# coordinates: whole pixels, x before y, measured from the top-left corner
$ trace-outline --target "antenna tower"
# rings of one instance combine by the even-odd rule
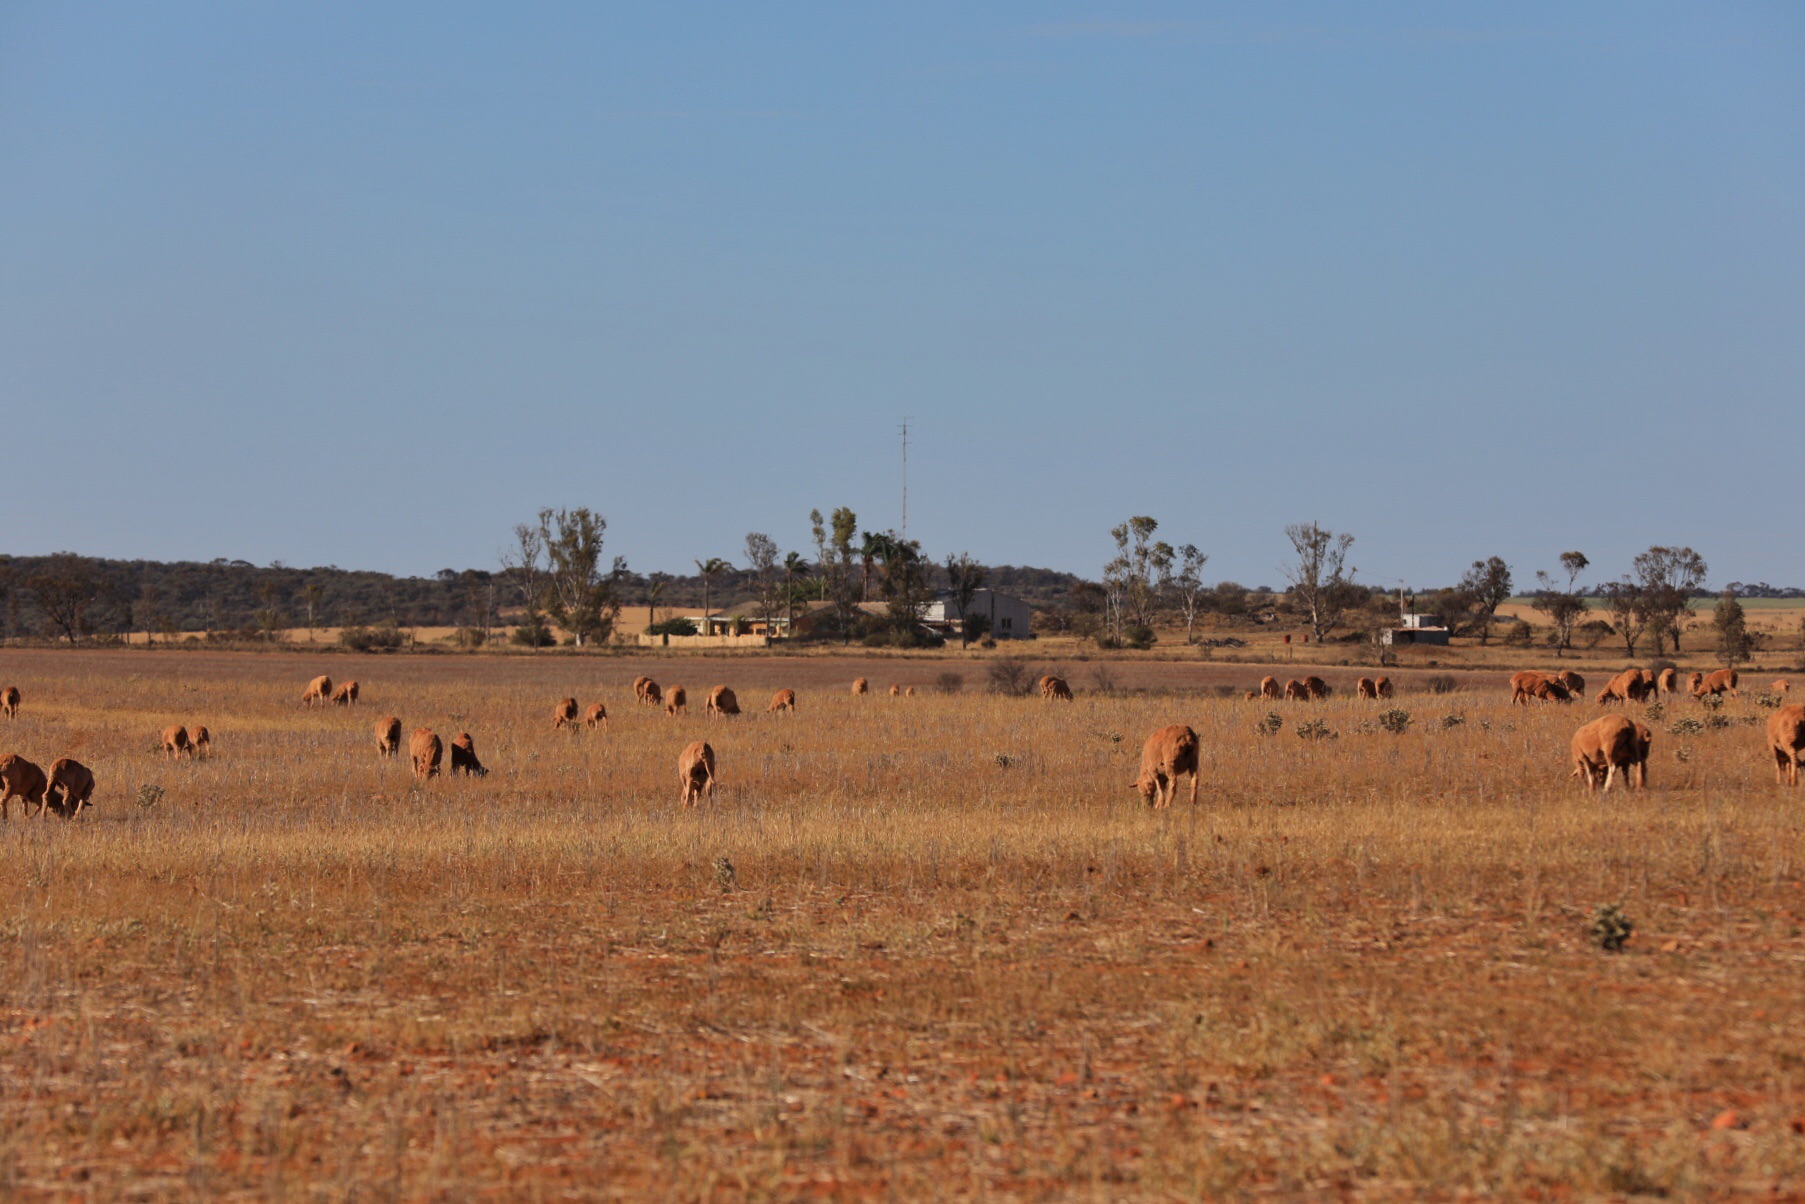
[[[909,418],[905,416],[901,419],[900,426],[902,461],[902,494],[901,533],[906,538],[908,530],[908,457],[909,435]]]

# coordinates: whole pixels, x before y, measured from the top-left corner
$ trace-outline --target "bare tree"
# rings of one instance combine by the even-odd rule
[[[1123,638],[1130,626],[1145,629],[1150,634],[1160,593],[1169,579],[1175,553],[1170,545],[1153,539],[1159,523],[1150,516],[1136,516],[1110,530],[1118,552],[1104,567],[1104,586],[1109,596],[1117,638]]]
[[[1179,601],[1179,609],[1185,620],[1187,643],[1195,643],[1194,629],[1197,616],[1208,591],[1202,580],[1201,572],[1208,559],[1195,545],[1186,543],[1177,549],[1178,556],[1177,567],[1171,578],[1171,586]]]
[[[1476,561],[1461,579],[1458,587],[1472,599],[1482,645],[1489,643],[1489,631],[1497,608],[1512,595],[1512,575],[1509,566],[1499,557],[1495,556],[1483,561]]]
[[[1565,589],[1559,588],[1554,578],[1545,571],[1537,571],[1538,588],[1531,603],[1536,610],[1548,617],[1553,628],[1553,643],[1558,657],[1565,651],[1571,649],[1574,629],[1589,608],[1586,600],[1575,588],[1578,575],[1590,565],[1582,552],[1568,551],[1561,554],[1559,559],[1567,578]]]
[[[1649,633],[1654,639],[1656,656],[1663,655],[1667,641],[1671,640],[1675,652],[1681,651],[1680,634],[1690,614],[1691,595],[1705,580],[1708,566],[1692,548],[1654,546],[1636,557],[1633,565],[1634,577],[1642,595]]]
[[[318,625],[319,610],[324,594],[323,588],[318,582],[309,582],[300,591],[300,597],[305,611],[306,623],[309,633],[309,642],[313,642]]]
[[[519,523],[515,529],[516,546],[501,553],[499,557],[505,576],[515,588],[524,611],[524,627],[537,636],[543,628],[542,601],[544,594],[545,554],[544,539],[539,526]],[[542,512],[542,520],[549,517],[549,512]]]
[[[753,579],[760,615],[769,631],[778,608],[777,564],[779,553],[778,545],[768,535],[753,532],[746,535],[745,544],[748,568]]]
[[[616,557],[610,570],[604,573],[602,565],[606,519],[601,515],[582,507],[569,510],[542,510],[539,515],[538,544],[544,551],[546,566],[543,578],[543,607],[555,622],[571,633],[579,647],[609,638],[621,607],[617,588],[627,571],[624,559]]]
[[[1335,534],[1313,521],[1306,524],[1291,524],[1284,530],[1297,558],[1281,568],[1295,599],[1308,615],[1312,633],[1318,642],[1339,623],[1342,614],[1352,602],[1359,600],[1359,591],[1352,586],[1351,571],[1346,568],[1346,557],[1355,537],[1347,533]]]
[[[985,579],[985,569],[964,552],[956,556],[948,554],[945,565],[949,581],[949,591],[960,617],[961,647],[969,647],[974,629],[970,608]]]

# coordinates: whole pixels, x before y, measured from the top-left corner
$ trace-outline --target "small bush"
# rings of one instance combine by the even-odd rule
[[[1455,692],[1457,680],[1454,676],[1446,674],[1434,674],[1425,679],[1425,687],[1429,693],[1439,695]]]
[[[1384,730],[1395,735],[1402,735],[1407,731],[1412,722],[1412,717],[1409,712],[1400,708],[1390,708],[1377,716],[1377,723]]]
[[[1761,707],[1772,709],[1781,705],[1782,699],[1778,693],[1764,692],[1753,696],[1752,702]]]
[[[1518,618],[1506,630],[1503,641],[1506,646],[1517,647],[1530,647],[1533,640],[1533,629],[1530,624]]]
[[[509,640],[512,645],[537,648],[554,646],[555,640],[550,630],[542,625],[527,625],[514,628],[510,633]]]
[[[1609,904],[1599,908],[1589,929],[1590,938],[1605,951],[1614,953],[1621,950],[1633,934],[1634,925],[1617,904]]]
[[[156,805],[164,796],[165,792],[162,786],[151,783],[142,783],[139,788],[137,794],[137,802],[140,807],[148,808]]]
[[[1338,734],[1327,726],[1322,719],[1313,719],[1298,724],[1295,731],[1300,738],[1315,740],[1338,738]]]
[[[1709,711],[1715,712],[1723,706],[1723,696],[1714,694],[1705,694],[1698,699],[1699,703]]]
[[[485,643],[486,635],[483,629],[474,627],[461,627],[455,632],[453,639],[455,645],[460,648],[471,649],[480,647]]]
[[[1700,734],[1705,730],[1705,726],[1700,720],[1690,717],[1682,717],[1670,725],[1667,730],[1671,734],[1677,736],[1695,736]]]
[[[963,691],[964,679],[960,673],[948,671],[939,674],[936,679],[936,685],[939,692],[944,695],[954,695]]]
[[[375,627],[347,627],[341,630],[339,637],[340,643],[347,648],[359,652],[392,651],[401,647],[404,641],[401,631],[394,624]]]
[[[1267,736],[1275,735],[1284,729],[1284,719],[1278,712],[1270,712],[1256,725],[1256,730],[1259,734]]]
[[[1025,696],[1037,689],[1038,668],[1030,662],[1014,658],[1003,658],[991,662],[987,668],[986,675],[988,687],[991,692],[1007,696]]]
[[[1445,731],[1454,729],[1465,724],[1467,720],[1463,712],[1455,711],[1443,715],[1439,721],[1440,728]]]
[[[1659,701],[1648,703],[1645,709],[1646,715],[1651,719],[1657,722],[1664,718],[1665,712],[1665,704]]]
[[[1149,650],[1157,643],[1157,636],[1151,627],[1137,624],[1131,624],[1124,627],[1121,640],[1122,646],[1136,650]]]
[[[692,619],[685,617],[673,617],[648,626],[645,630],[646,634],[657,636],[693,636],[698,634],[698,627]]]

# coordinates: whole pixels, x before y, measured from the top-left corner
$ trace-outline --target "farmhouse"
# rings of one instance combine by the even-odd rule
[[[1384,630],[1381,637],[1383,643],[1389,645],[1419,644],[1426,645],[1445,645],[1449,644],[1450,630],[1439,616],[1411,613],[1401,615],[1401,626]]]
[[[972,597],[969,613],[987,619],[989,633],[996,639],[1025,639],[1031,636],[1031,607],[1021,599],[980,588]],[[926,624],[946,634],[954,634],[965,617],[956,599],[943,592],[930,604],[924,617]]]

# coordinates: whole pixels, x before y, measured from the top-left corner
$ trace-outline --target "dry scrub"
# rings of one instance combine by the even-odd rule
[[[1510,708],[1508,688],[1360,703],[1280,704],[1195,695],[1086,695],[1069,704],[976,693],[852,697],[848,661],[790,717],[669,718],[630,699],[637,662],[436,658],[357,661],[364,705],[352,711],[298,706],[309,667],[290,655],[6,654],[0,674],[26,690],[20,719],[0,722],[0,751],[78,756],[97,772],[96,811],[76,823],[15,819],[0,836],[0,1190],[26,1195],[565,1195],[1191,1198],[1224,1193],[1525,1196],[1563,1183],[1583,1194],[1805,1189],[1799,842],[1802,795],[1776,789],[1753,699],[1728,702],[1729,725],[1656,738],[1647,794],[1591,802],[1566,767],[1567,738],[1594,706]],[[387,711],[442,735],[472,731],[491,775],[415,785],[402,761],[375,756],[368,724]],[[1144,735],[1170,721],[1194,726],[1204,745],[1201,805],[1151,813],[1130,788]],[[691,661],[653,667],[661,682],[752,691],[804,681],[782,661]],[[718,750],[722,787],[712,807],[680,811],[674,759],[696,737]],[[213,759],[170,763],[156,755],[162,727],[198,721],[212,729]],[[550,731],[549,706],[564,695],[610,704],[606,730]],[[1636,926],[1622,953],[1602,952],[1587,929],[1610,902]]]

